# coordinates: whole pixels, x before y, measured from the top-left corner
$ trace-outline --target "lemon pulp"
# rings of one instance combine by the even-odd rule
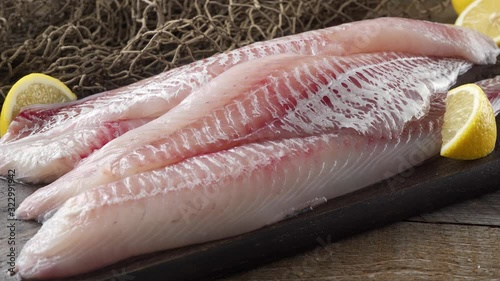
[[[481,158],[492,152],[495,146],[497,135],[496,123],[493,109],[490,102],[481,88],[474,84],[468,84],[454,89],[449,92],[446,101],[446,110],[443,123],[442,134],[443,144],[441,150],[441,155],[449,158],[465,160],[471,160]]]
[[[457,25],[474,29],[487,35],[493,39],[497,44],[500,44],[500,0],[476,0],[465,8],[465,9],[460,15],[457,19],[455,23]]]
[[[0,114],[0,136],[6,133],[11,122],[19,113],[23,107],[35,104],[47,104],[67,102],[67,101],[76,100],[76,95],[63,83],[57,79],[47,75],[39,73],[34,73],[25,76],[15,83],[7,95]]]

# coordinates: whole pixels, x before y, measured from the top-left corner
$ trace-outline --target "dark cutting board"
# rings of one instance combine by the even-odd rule
[[[96,271],[64,280],[111,280],[120,281],[135,280],[206,280],[250,268],[281,258],[324,245],[353,234],[365,231],[470,198],[500,189],[500,144],[497,140],[497,147],[492,154],[482,159],[473,161],[455,161],[437,156],[420,165],[392,178],[350,194],[331,200],[315,209],[270,226],[242,235],[224,240],[136,257]],[[0,182],[0,226],[0,267],[1,271],[0,280],[19,280],[18,276],[10,277],[5,274],[9,265],[5,261],[8,250],[7,239],[8,231],[5,225],[9,223],[7,215],[7,183],[3,178]],[[15,221],[15,238],[17,255],[26,241],[39,229],[39,223]],[[499,66],[478,68],[461,77],[461,83],[478,80],[485,77],[499,74]],[[17,205],[37,188],[17,183],[15,197]],[[500,129],[500,117],[497,121]]]

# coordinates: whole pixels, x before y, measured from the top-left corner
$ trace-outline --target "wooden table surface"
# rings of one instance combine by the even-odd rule
[[[329,244],[327,240],[318,241],[318,247],[314,250],[243,273],[228,277],[223,281],[285,280],[289,281],[308,280],[465,280],[500,280],[500,191],[448,207],[432,213],[425,214],[379,229]]]

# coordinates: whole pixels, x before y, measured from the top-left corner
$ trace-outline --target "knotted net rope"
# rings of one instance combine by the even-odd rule
[[[68,85],[80,98],[95,93],[119,87],[193,61],[255,42],[352,21],[383,16],[396,16],[422,19],[443,20],[443,13],[450,10],[448,0],[238,0],[37,0],[1,0],[0,5],[0,102],[2,103],[7,92],[20,77],[33,72],[42,72],[58,78]]]

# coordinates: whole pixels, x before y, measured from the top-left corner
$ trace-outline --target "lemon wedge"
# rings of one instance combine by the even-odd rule
[[[465,9],[456,20],[455,25],[471,28],[483,33],[489,36],[500,46],[500,0],[476,0],[465,8]]]
[[[5,134],[11,122],[19,113],[22,108],[29,105],[38,104],[48,104],[65,102],[75,100],[77,99],[76,95],[63,83],[57,79],[47,75],[39,73],[34,73],[25,76],[15,83],[8,93],[6,97],[0,113],[0,136]]]
[[[452,5],[457,14],[459,15],[465,10],[467,6],[473,2],[475,0],[452,0]]]
[[[441,155],[450,158],[464,160],[471,160],[481,158],[492,152],[495,146],[497,135],[496,123],[493,109],[491,104],[487,97],[481,88],[474,84],[467,84],[451,90],[450,90],[446,99],[446,108],[442,132],[443,143],[441,149]]]

